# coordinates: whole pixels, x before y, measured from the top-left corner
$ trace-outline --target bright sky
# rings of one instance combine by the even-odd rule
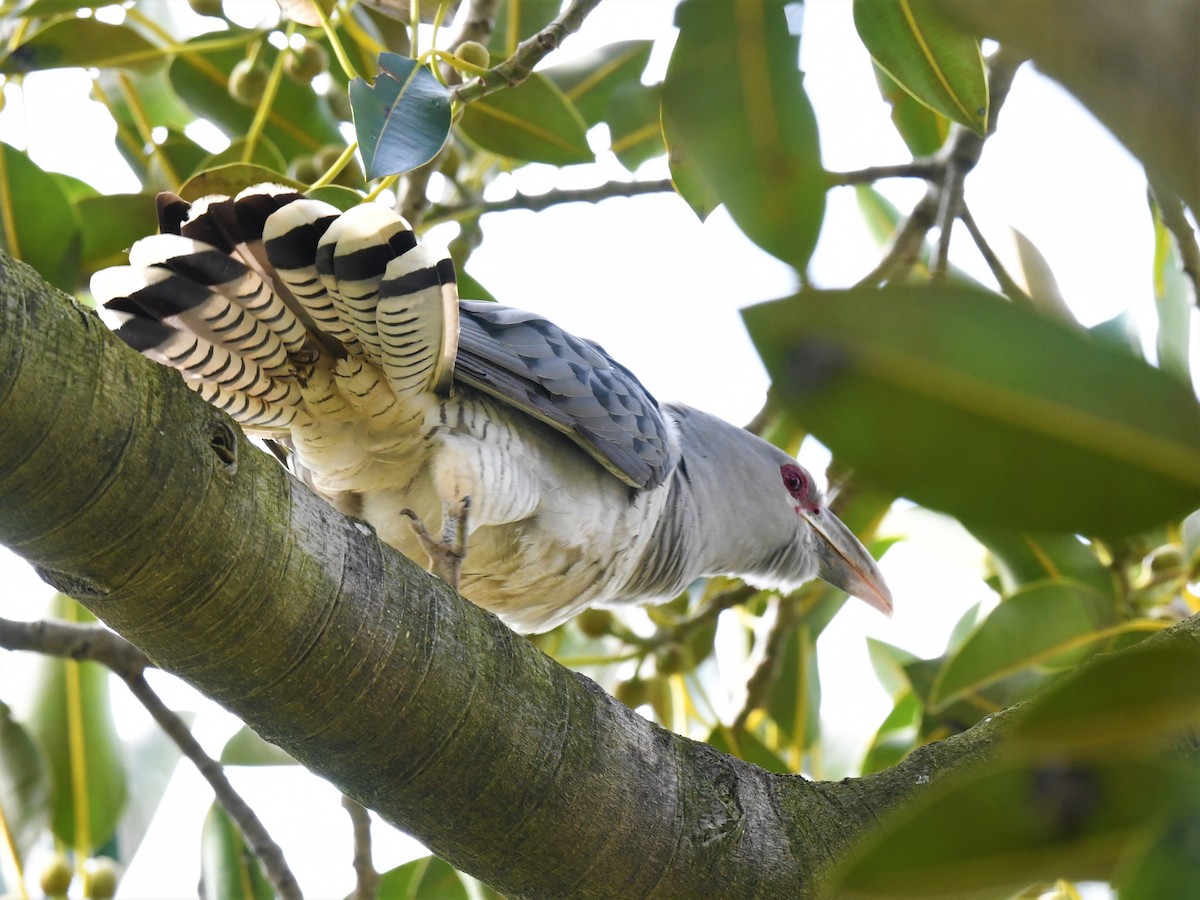
[[[794,286],[789,270],[748,243],[720,209],[702,225],[677,197],[664,195],[485,218],[486,239],[468,268],[501,302],[538,311],[576,333],[596,340],[637,374],[658,399],[685,401],[741,423],[759,410],[768,381],[740,323],[739,308],[789,293]],[[1082,321],[1091,324],[1128,310],[1151,322],[1151,237],[1141,167],[1065,94],[1026,66],[1019,74],[981,164],[967,182],[967,201],[996,250],[1009,259],[1009,225],[1024,231],[1050,261],[1063,294]],[[893,514],[884,530],[904,537],[881,562],[895,598],[896,616],[888,621],[859,602],[849,604],[821,640],[822,714],[848,759],[857,755],[891,706],[866,663],[867,634],[931,657],[940,653],[954,621],[972,604],[992,598],[980,580],[982,553],[951,521],[920,510]],[[849,2],[810,0],[805,13],[803,60],[806,87],[816,107],[826,167],[837,170],[908,161],[908,155],[892,128],[851,21]],[[308,895],[343,896],[352,888],[349,828],[333,788],[295,771],[257,771],[232,775],[281,845]],[[0,139],[25,147],[44,168],[78,176],[107,191],[133,191],[138,187],[106,140],[89,140],[87,153],[79,153],[79,134],[94,134],[104,116],[86,102],[89,80],[79,72],[28,76],[24,91],[31,111],[23,116],[15,90],[0,121]],[[211,795],[189,766],[181,766],[164,805],[172,817],[151,832],[147,847],[122,884],[122,897],[163,897],[165,891],[192,893],[198,878],[199,827]],[[857,212],[852,189],[835,189],[812,271],[818,287],[846,286],[867,272],[879,256]],[[667,0],[605,0],[558,59],[616,39],[659,36],[670,28],[672,3]],[[24,565],[4,551],[0,555],[0,616],[36,619],[49,592]],[[524,192],[595,184],[625,172],[612,158],[565,173],[530,165],[513,178]],[[216,754],[237,723],[208,707],[194,727],[210,752]],[[384,869],[417,852],[389,829],[376,828],[378,867]],[[122,732],[136,733],[149,727],[145,714],[114,684]],[[166,677],[159,679],[168,703],[179,709],[200,709],[200,697]],[[29,660],[5,653],[0,656],[0,684],[7,688],[22,678]],[[978,254],[956,235],[957,264],[991,283]],[[904,209],[920,196],[922,185],[888,182],[882,188]],[[665,163],[648,163],[640,178],[664,177]],[[655,56],[650,75],[662,75],[666,56]],[[815,447],[805,462],[820,468],[823,452]],[[842,765],[833,753],[828,774],[841,775]]]

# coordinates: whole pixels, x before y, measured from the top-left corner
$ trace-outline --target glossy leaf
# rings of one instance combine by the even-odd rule
[[[272,170],[249,164],[234,163],[218,167],[201,172],[184,183],[177,192],[183,199],[194,201],[202,197],[213,194],[233,196],[248,187],[266,182],[285,185],[302,190],[305,186]]]
[[[875,638],[868,637],[866,641],[869,659],[874,673],[886,692],[894,697],[908,691],[911,686],[903,669],[918,658],[910,652]]]
[[[736,730],[720,725],[709,734],[706,742],[718,750],[751,763],[769,771],[781,774],[789,774],[795,770],[764,744],[761,738],[752,732],[741,729]]]
[[[945,19],[938,10],[921,0],[855,0],[853,7],[855,25],[864,44],[877,64],[914,97],[934,110],[982,135],[986,130],[988,110],[988,91],[985,69],[978,41]]]
[[[917,99],[876,64],[874,70],[881,96],[891,107],[891,119],[898,133],[914,157],[933,155],[944,143],[949,133],[950,120]]]
[[[675,130],[669,118],[662,116],[661,123],[664,140],[666,144],[669,168],[673,185],[676,191],[698,217],[702,223],[721,202],[715,190],[703,174],[695,158],[689,151],[683,142],[675,136]]]
[[[1078,331],[1044,319],[994,296],[954,285],[810,293],[749,308],[742,314],[773,378],[775,395],[859,477],[925,505],[983,524],[1037,531],[1127,535],[1200,506],[1200,404],[1177,380]]]
[[[200,894],[201,900],[273,900],[275,893],[240,831],[222,808],[214,803],[205,819],[201,837],[201,873]]]
[[[678,142],[741,229],[760,247],[803,271],[816,244],[824,214],[827,177],[821,166],[816,119],[797,68],[798,39],[790,33],[785,0],[748,3],[735,0],[685,0],[675,11],[680,32],[664,82],[662,112],[669,149]]]
[[[9,52],[0,62],[0,73],[11,75],[58,68],[92,67],[97,68],[149,68],[166,60],[166,54],[128,26],[107,24],[90,17],[61,19],[37,31]]]
[[[427,68],[406,57],[384,52],[379,59],[381,70],[372,86],[360,78],[350,83],[350,95],[356,132],[368,179],[406,172],[427,162],[439,152],[449,133],[451,122],[450,96],[448,91]]]
[[[1200,803],[1200,782],[1193,771],[1146,762],[1124,760],[1110,765],[1095,766],[1036,761],[1003,761],[945,782],[901,810],[872,833],[867,843],[836,877],[830,894],[839,898],[949,897],[1009,895],[1033,882],[1057,880],[1106,880],[1113,875],[1123,852],[1154,834],[1162,816]]]
[[[624,85],[613,92],[607,116],[610,136],[610,148],[627,170],[634,172],[643,163],[666,152],[660,117],[661,85],[647,86],[639,84]]]
[[[1052,662],[1060,666],[1076,663],[1099,640],[1107,636],[1105,629],[1116,622],[1116,610],[1112,601],[1080,584],[1055,580],[1028,587],[1008,598],[993,611],[949,660],[934,684],[928,703],[935,708],[944,706],[1026,668]]]
[[[232,138],[242,137],[248,133],[256,111],[231,99],[228,90],[230,71],[246,56],[242,49],[232,48],[227,50],[183,51],[176,55],[169,69],[170,82],[181,99],[197,114],[209,120]],[[283,77],[266,118],[263,133],[288,161],[305,154],[310,154],[331,143],[344,144],[344,140],[325,103],[309,88]],[[264,40],[259,58],[263,65],[271,67],[278,51]],[[201,37],[184,44],[185,48],[207,38]],[[251,34],[246,37],[248,43],[257,38]],[[233,37],[239,35],[237,31],[228,33]]]
[[[3,164],[0,168],[0,246],[13,256],[30,264],[49,282],[66,291],[73,291],[79,279],[82,238],[75,211],[66,194],[61,180],[39,168],[26,154],[0,142]]]
[[[1200,694],[1195,690],[1196,675],[1200,670],[1200,647],[1179,642],[1166,645],[1150,642],[1099,659],[1080,672],[1054,685],[1036,699],[1012,733],[1015,739],[1034,744],[1059,748],[1109,748],[1131,745],[1156,745],[1165,735],[1200,726]]]
[[[1153,286],[1158,324],[1156,340],[1156,351],[1159,365],[1186,384],[1191,384],[1190,363],[1190,317],[1193,303],[1189,279],[1184,273],[1175,241],[1163,223],[1155,207],[1154,215],[1155,249],[1153,264]]]
[[[83,247],[82,269],[86,274],[107,266],[118,265],[126,263],[126,251],[137,239],[156,232],[158,226],[153,195],[148,193],[96,195],[79,199],[75,204],[79,221],[85,225],[82,231]]]
[[[265,765],[295,765],[296,761],[284,750],[268,742],[244,724],[226,743],[221,752],[220,761],[222,765],[260,766]]]
[[[1021,275],[1026,289],[1035,309],[1049,317],[1054,317],[1072,325],[1076,324],[1076,319],[1062,296],[1055,278],[1047,260],[1034,244],[1016,228],[1012,229]]]
[[[651,53],[653,42],[648,40],[630,40],[611,43],[583,55],[571,61],[545,69],[543,74],[555,84],[573,105],[589,126],[607,121],[614,92],[630,85],[641,86],[641,77]]]
[[[8,707],[0,702],[0,840],[7,845],[0,853],[0,860],[13,852],[22,868],[31,849],[49,826],[53,807],[51,781],[45,757],[26,729],[12,718]]]
[[[540,162],[559,166],[592,161],[594,157],[586,139],[586,123],[558,88],[546,77],[534,74],[515,88],[497,91],[469,104],[465,109],[460,124],[461,133],[478,147],[503,157],[526,162]]]
[[[1170,820],[1151,844],[1134,862],[1125,866],[1114,880],[1122,898],[1180,898],[1200,896],[1200,817],[1193,813],[1183,815]]]
[[[119,823],[116,838],[117,858],[127,866],[136,854],[150,827],[182,755],[178,745],[160,729],[152,729],[136,739],[125,743],[128,777],[128,799]],[[189,728],[196,717],[191,712],[176,713]]]
[[[1020,533],[1006,530],[981,528],[967,523],[968,529],[990,552],[997,566],[1005,594],[1010,594],[1032,583],[1065,578],[1084,584],[1101,595],[1115,601],[1118,593],[1114,574],[1098,557],[1094,548],[1073,535]]]
[[[778,751],[793,764],[793,770],[798,770],[802,753],[820,738],[820,709],[821,693],[815,641],[807,627],[801,626],[790,630],[779,651],[774,687],[767,698],[766,711],[779,728],[782,740]]]
[[[862,774],[866,775],[889,768],[904,759],[917,744],[922,713],[922,705],[918,697],[909,690],[898,697],[892,710],[878,729],[861,767]]]
[[[124,808],[127,794],[123,747],[117,735],[110,706],[108,669],[98,663],[48,658],[39,659],[28,726],[45,751],[53,778],[55,803],[52,827],[56,837],[69,846],[91,852],[103,846],[112,838]],[[71,599],[59,594],[52,605],[52,616],[75,622],[95,622],[94,618]]]
[[[382,874],[379,884],[379,897],[386,898],[436,898],[440,900],[469,900],[470,896],[460,874],[447,863],[433,855],[408,862]]]

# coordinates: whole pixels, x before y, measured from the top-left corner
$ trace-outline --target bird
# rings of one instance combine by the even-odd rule
[[[421,241],[403,218],[385,203],[366,201],[344,210],[285,185],[263,184],[190,202],[170,192],[157,196],[159,232],[131,245],[128,265],[98,270],[90,284],[103,319],[133,349],[180,372],[186,384],[256,437],[285,450],[296,475],[335,507],[370,524],[379,538],[450,582],[461,594],[520,632],[545,632],[589,607],[670,601],[702,576],[737,575],[757,587],[791,590],[817,577],[891,615],[892,597],[873,557],[830,509],[812,475],[791,456],[747,430],[683,403],[659,403],[631,372],[593,342],[575,336],[536,314],[493,302],[459,299],[453,262]]]

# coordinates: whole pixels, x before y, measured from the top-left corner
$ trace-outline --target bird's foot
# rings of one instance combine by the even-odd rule
[[[434,538],[416,513],[410,509],[403,509],[400,513],[409,519],[414,532],[430,559],[430,571],[448,584],[457,592],[462,561],[465,555],[466,533],[466,523],[470,505],[469,496],[443,506],[443,526],[441,539]]]

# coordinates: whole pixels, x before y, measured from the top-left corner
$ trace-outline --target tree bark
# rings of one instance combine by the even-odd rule
[[[512,897],[814,897],[833,868],[877,819],[950,774],[993,753],[1011,715],[1005,712],[964,734],[920,749],[888,772],[831,784],[775,775],[648,723],[580,674],[570,672],[376,538],[369,526],[335,512],[245,439],[232,423],[185,388],[174,372],[148,362],[119,343],[89,310],[45,284],[30,268],[0,253],[0,540],[30,561],[51,584],[76,598],[160,665],[199,688],[351,797],[426,844],[440,856]]]

